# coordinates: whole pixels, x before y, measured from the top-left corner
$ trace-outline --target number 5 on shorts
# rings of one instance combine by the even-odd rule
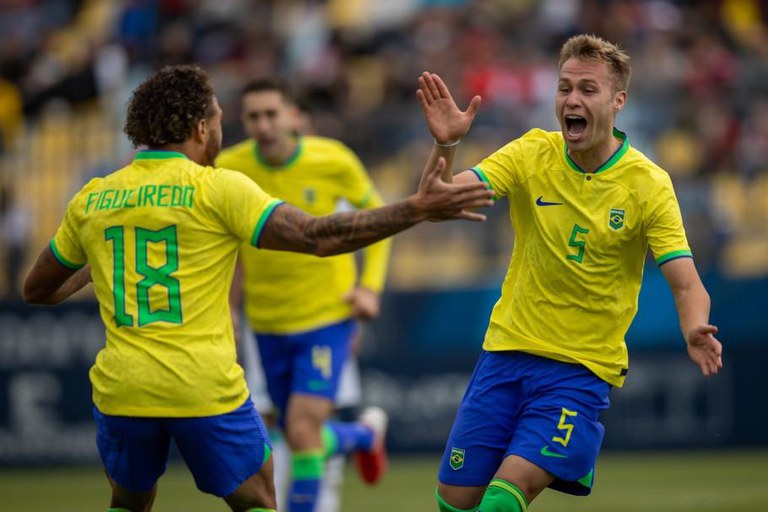
[[[565,432],[564,437],[560,437],[556,436],[552,438],[552,441],[559,443],[563,446],[567,446],[571,436],[574,424],[567,422],[568,418],[577,416],[579,412],[567,410],[564,406],[562,409],[560,420],[557,428]]]

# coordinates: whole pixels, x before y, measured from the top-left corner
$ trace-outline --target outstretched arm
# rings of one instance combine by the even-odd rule
[[[50,247],[46,246],[42,251],[26,278],[24,283],[23,296],[25,301],[32,304],[53,305],[61,302],[84,287],[91,281],[90,266],[86,265],[78,270],[72,269],[61,264],[55,257]]]
[[[376,209],[339,213],[322,217],[314,217],[288,204],[283,204],[276,208],[265,224],[259,240],[259,246],[268,249],[302,252],[323,256],[350,252],[395,234],[423,221],[438,221],[456,219],[483,221],[485,216],[469,210],[490,206],[492,193],[483,182],[464,184],[452,184],[443,182],[440,177],[445,169],[445,160],[440,158],[432,169],[425,169],[417,193],[404,200]]]
[[[442,177],[445,182],[452,182],[452,166],[455,153],[458,144],[467,133],[475,117],[481,102],[480,96],[473,97],[466,111],[461,111],[456,104],[448,88],[439,76],[425,71],[419,78],[419,88],[416,93],[426,121],[435,142],[427,164],[431,168],[435,165],[439,156],[446,159],[446,167]]]
[[[698,365],[705,376],[716,374],[722,367],[722,345],[714,336],[718,331],[717,327],[709,324],[710,299],[699,277],[692,259],[688,258],[680,258],[668,262],[661,266],[662,271],[673,292],[682,332],[686,341],[688,353],[691,359]]]

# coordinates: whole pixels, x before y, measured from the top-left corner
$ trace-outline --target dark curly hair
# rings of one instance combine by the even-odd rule
[[[213,102],[214,92],[207,75],[201,68],[193,65],[166,66],[142,83],[134,90],[128,103],[127,114],[124,131],[135,147],[142,146],[153,148],[172,143],[182,143],[190,137],[200,120],[212,118],[213,112]]]

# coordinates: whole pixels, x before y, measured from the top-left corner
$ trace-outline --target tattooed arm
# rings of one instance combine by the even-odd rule
[[[418,191],[407,199],[376,209],[339,213],[322,217],[314,217],[288,204],[281,205],[272,214],[264,227],[259,240],[259,247],[270,249],[303,252],[323,256],[338,254],[355,250],[395,234],[423,221],[438,221],[456,219],[483,221],[485,217],[469,210],[492,205],[491,198],[493,194],[484,183],[452,184],[443,182],[440,177],[445,167],[445,160],[441,157],[433,168],[425,170]]]

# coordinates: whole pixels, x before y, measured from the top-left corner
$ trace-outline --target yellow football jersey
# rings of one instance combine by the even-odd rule
[[[239,246],[244,240],[256,246],[264,223],[279,202],[239,173],[197,165],[180,153],[163,151],[141,151],[130,165],[105,177],[91,180],[70,202],[61,225],[50,245],[59,262],[74,269],[89,263],[106,333],[106,342],[90,371],[94,404],[104,414],[127,416],[177,417],[209,416],[230,412],[243,404],[249,394],[241,368],[237,363],[228,302],[228,296]]]
[[[254,249],[246,246],[240,253],[245,275],[244,289],[245,309],[251,328],[260,333],[286,334],[316,329],[350,317],[350,306],[341,299],[358,282],[354,255],[348,254],[322,258],[311,255]],[[298,139],[297,152],[281,167],[272,167],[260,157],[256,143],[252,140],[245,141],[222,151],[216,165],[242,172],[272,196],[280,198],[313,215],[321,216],[336,212],[342,199],[355,208],[373,208],[381,205],[382,201],[359,160],[351,150],[339,141],[323,137],[307,136]],[[359,283],[380,292],[384,282],[390,242],[386,239],[363,250],[363,270]]]
[[[615,130],[613,134],[623,142],[619,150],[594,173],[585,173],[568,157],[562,133],[535,129],[508,144],[482,161],[474,170],[498,195],[509,197],[510,215],[516,237],[509,268],[502,286],[501,297],[494,307],[483,346],[488,351],[518,350],[562,361],[582,364],[611,385],[622,386],[628,367],[628,357],[624,337],[635,315],[646,255],[649,245],[658,265],[678,257],[691,256],[674,190],[668,174],[631,146],[623,133]]]

